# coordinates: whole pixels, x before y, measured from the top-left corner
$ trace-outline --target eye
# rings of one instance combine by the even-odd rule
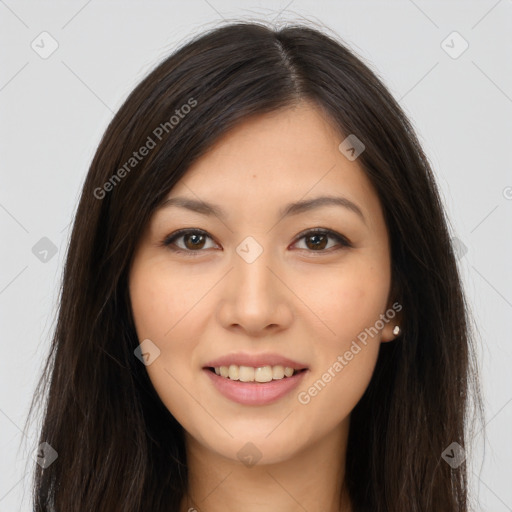
[[[326,249],[330,249],[334,246],[326,247],[328,245],[327,241],[329,238],[336,241],[340,245],[343,247],[352,247],[352,245],[348,239],[342,235],[329,229],[317,228],[301,233],[298,237],[296,241],[305,240],[306,250],[313,249],[308,252],[325,252]]]
[[[165,238],[160,244],[175,252],[182,253],[193,256],[197,255],[204,249],[213,247],[205,247],[205,240],[212,239],[205,231],[198,229],[183,229],[175,232]],[[305,240],[306,248],[298,248],[302,250],[309,250],[309,252],[324,252],[328,249],[332,249],[333,246],[328,247],[327,239],[331,239],[337,242],[341,247],[353,247],[348,239],[338,233],[328,229],[320,228],[316,228],[301,233],[296,239],[294,246],[298,241]],[[183,245],[178,244],[177,241],[183,241]]]
[[[204,248],[206,238],[212,239],[205,231],[197,229],[182,229],[168,236],[163,240],[162,245],[167,246],[172,250],[176,252],[186,253],[195,256]],[[183,247],[175,243],[175,240],[183,239],[185,247]],[[178,248],[172,247],[174,244]]]

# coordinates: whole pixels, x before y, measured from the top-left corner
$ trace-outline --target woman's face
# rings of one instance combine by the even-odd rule
[[[398,324],[389,294],[391,282],[388,234],[378,198],[356,159],[351,161],[338,147],[343,140],[311,102],[296,107],[247,119],[222,138],[208,153],[196,162],[168,195],[169,199],[201,203],[196,209],[169,203],[156,211],[139,243],[130,272],[130,297],[137,333],[147,359],[146,370],[161,400],[186,431],[189,442],[230,459],[266,463],[280,462],[327,437],[348,430],[349,415],[370,382],[381,342],[391,340],[393,327]],[[291,203],[306,202],[327,196],[340,201],[311,203],[309,207],[289,207]],[[173,234],[182,229],[190,230],[173,238]]]

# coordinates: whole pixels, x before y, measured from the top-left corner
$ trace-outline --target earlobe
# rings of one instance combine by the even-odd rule
[[[403,333],[403,329],[402,327],[403,323],[402,306],[399,301],[395,301],[388,311],[393,310],[394,314],[388,316],[388,321],[384,327],[382,331],[381,340],[383,342],[388,342],[402,339]]]
[[[396,340],[401,338],[402,334],[402,329],[400,326],[399,320],[395,320],[386,325],[382,332],[381,342],[388,342]]]

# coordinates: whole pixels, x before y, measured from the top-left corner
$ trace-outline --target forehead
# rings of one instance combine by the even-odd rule
[[[338,148],[344,137],[314,103],[304,102],[296,106],[269,113],[253,116],[244,120],[219,139],[210,150],[193,164],[168,195],[168,198],[183,197],[222,205],[229,215],[231,207],[236,210],[236,215],[250,216],[262,211],[283,212],[283,205],[320,196],[341,196],[359,206],[365,216],[372,220],[381,215],[380,203],[371,183],[356,160],[350,161]]]

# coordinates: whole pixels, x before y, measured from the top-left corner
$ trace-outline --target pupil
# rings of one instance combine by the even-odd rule
[[[317,239],[318,237],[323,238],[323,240],[319,242],[318,240],[315,242],[313,242],[313,247],[319,248],[324,248],[325,244],[325,239],[326,239],[325,235],[321,234],[316,234],[309,237],[308,237],[310,241],[314,239]]]
[[[192,246],[196,248],[198,247],[197,242],[201,243],[200,242],[200,239],[204,236],[202,235],[195,234],[191,234],[187,236],[187,239],[189,242],[192,238]]]

